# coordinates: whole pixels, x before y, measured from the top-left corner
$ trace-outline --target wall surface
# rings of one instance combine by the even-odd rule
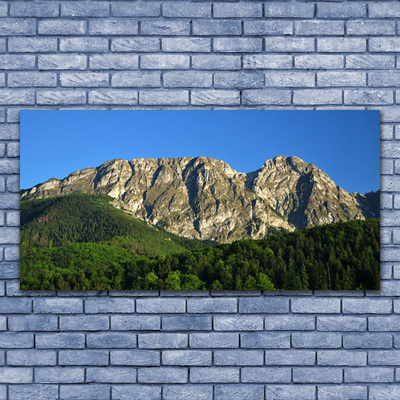
[[[400,2],[384,1],[214,1],[0,1],[0,235],[0,399],[162,399],[166,400],[193,399],[237,400],[276,399],[356,399],[387,400],[400,398],[400,301],[400,207],[400,107],[399,32]],[[19,292],[19,109],[94,108],[137,109],[141,108],[372,109],[381,109],[381,173],[382,243],[381,292],[160,292]]]

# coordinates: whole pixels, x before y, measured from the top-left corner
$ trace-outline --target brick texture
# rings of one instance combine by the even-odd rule
[[[394,299],[400,295],[400,90],[400,36],[400,3],[390,0],[375,2],[361,0],[325,1],[162,1],[51,0],[47,1],[0,1],[0,198],[0,331],[0,399],[84,399],[221,400],[288,399],[317,400],[350,399],[383,400],[400,398],[400,301]],[[57,109],[72,108],[157,109],[161,108],[346,109],[381,109],[381,183],[382,235],[381,291],[364,292],[256,292],[236,293],[208,292],[152,293],[118,292],[33,292],[19,290],[19,109]]]

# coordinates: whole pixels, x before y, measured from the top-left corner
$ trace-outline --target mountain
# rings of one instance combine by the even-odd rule
[[[74,193],[107,194],[113,198],[113,205],[134,217],[181,237],[222,242],[229,242],[244,238],[260,239],[271,233],[287,231],[340,221],[363,220],[373,215],[375,208],[372,198],[357,194],[351,195],[332,181],[328,175],[314,165],[305,162],[297,157],[278,156],[265,162],[259,170],[245,174],[232,169],[226,162],[207,157],[154,159],[110,160],[96,168],[88,168],[73,173],[62,179],[51,179],[22,192],[22,199],[40,199]]]

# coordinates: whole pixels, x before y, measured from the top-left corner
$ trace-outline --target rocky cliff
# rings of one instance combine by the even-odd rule
[[[60,180],[54,178],[22,192],[22,199],[34,199],[58,196],[77,192],[107,194],[115,199],[114,205],[135,217],[175,234],[189,238],[206,239],[226,242],[243,238],[260,239],[272,231],[281,230],[290,231],[316,225],[371,217],[374,209],[369,198],[358,193],[352,195],[336,185],[322,170],[296,157],[278,156],[268,161],[258,170],[247,174],[235,171],[225,162],[208,157],[157,159],[111,160],[96,168],[84,169],[73,173]]]

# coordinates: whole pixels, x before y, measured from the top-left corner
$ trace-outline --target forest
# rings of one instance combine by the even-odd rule
[[[241,240],[226,244],[198,241],[181,238],[150,226],[129,216],[111,205],[112,198],[106,196],[78,194],[40,200],[26,200],[21,202],[21,289],[102,290],[210,290],[303,290],[316,289],[349,290],[380,289],[380,226],[379,219],[335,223],[294,232],[272,235],[261,240]]]

